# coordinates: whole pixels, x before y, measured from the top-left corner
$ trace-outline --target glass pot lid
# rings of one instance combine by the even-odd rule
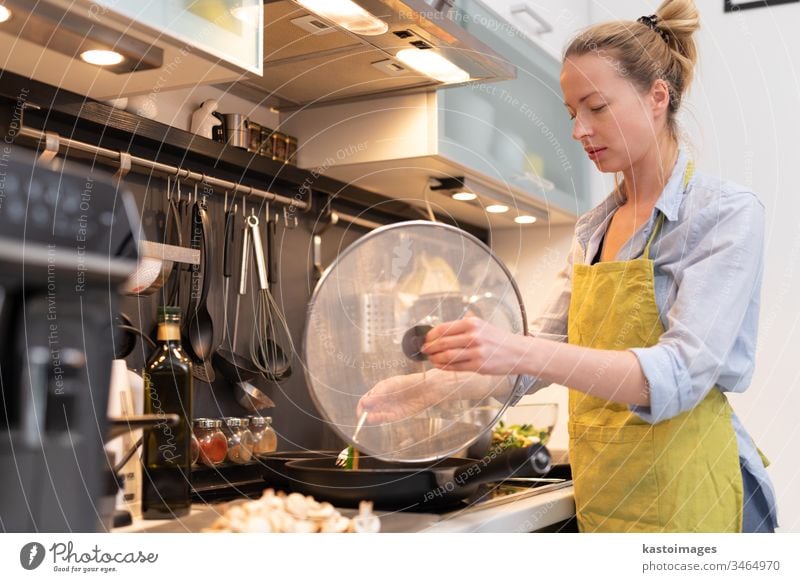
[[[520,380],[518,376],[495,376],[438,370],[418,352],[426,331],[437,324],[474,315],[504,330],[518,334],[528,331],[520,292],[507,269],[481,240],[453,226],[425,221],[414,221],[390,225],[372,231],[343,251],[321,277],[309,305],[304,336],[305,375],[315,404],[340,436],[366,454],[390,461],[422,462],[442,458],[467,447],[500,418]]]

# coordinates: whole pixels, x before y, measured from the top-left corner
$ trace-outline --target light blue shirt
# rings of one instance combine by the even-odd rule
[[[727,392],[743,392],[751,383],[754,367],[763,265],[764,227],[764,207],[754,193],[743,187],[696,172],[687,187],[683,187],[684,172],[689,159],[685,151],[681,151],[670,178],[657,202],[650,218],[620,249],[616,260],[629,260],[641,257],[660,211],[665,219],[649,253],[655,264],[655,295],[665,332],[654,347],[630,349],[638,358],[650,388],[650,407],[630,406],[631,410],[648,423],[654,423],[674,417],[700,403],[715,384]],[[559,281],[548,307],[531,325],[531,335],[566,342],[573,263],[589,264],[595,256],[618,205],[613,194],[578,220],[568,263],[558,277]],[[777,526],[774,489],[752,440],[734,413],[733,420],[742,465],[760,484],[770,508],[773,524]],[[532,393],[548,383],[528,378],[521,390]]]

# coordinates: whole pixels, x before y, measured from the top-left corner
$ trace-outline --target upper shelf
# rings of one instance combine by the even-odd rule
[[[0,69],[0,130],[13,137],[19,128],[20,94],[26,104],[47,107],[40,110],[26,109],[24,120],[27,125],[114,150],[127,152],[159,162],[269,190],[286,196],[306,198],[308,190],[326,199],[331,196],[335,201],[335,207],[356,214],[370,208],[363,218],[385,222],[420,219],[420,213],[406,204],[311,171],[268,159],[212,140],[87,99],[82,96]],[[481,239],[486,233],[471,229],[467,224],[467,229]]]

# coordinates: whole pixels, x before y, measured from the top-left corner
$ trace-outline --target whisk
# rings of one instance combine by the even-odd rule
[[[270,279],[259,227],[260,223],[258,216],[251,214],[247,219],[247,224],[250,229],[251,239],[256,262],[259,290],[255,311],[255,317],[250,348],[251,360],[267,379],[277,382],[288,378],[291,374],[291,363],[295,352],[295,348],[287,321],[270,289]],[[280,334],[288,349],[288,354],[270,335],[276,332]],[[269,210],[267,207],[267,228],[270,229]],[[273,251],[269,247],[268,252]]]

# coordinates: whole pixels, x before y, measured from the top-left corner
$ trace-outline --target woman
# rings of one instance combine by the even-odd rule
[[[697,56],[693,36],[700,22],[692,0],[666,0],[653,16],[592,26],[573,40],[565,52],[561,80],[567,110],[574,123],[574,135],[600,171],[622,173],[622,181],[604,203],[578,219],[571,256],[550,309],[534,323],[532,337],[508,334],[474,317],[439,325],[428,333],[423,351],[440,370],[495,375],[523,374],[536,378],[529,391],[554,383],[569,385],[570,462],[573,468],[578,523],[581,531],[603,532],[690,531],[772,531],[776,525],[774,494],[760,454],[729,406],[725,392],[742,392],[748,385],[753,373],[762,266],[764,209],[754,194],[744,188],[697,173],[691,160],[678,144],[676,116],[691,80]],[[406,412],[425,407],[437,394],[412,376],[396,378],[375,387],[359,404],[376,421],[395,403]]]

